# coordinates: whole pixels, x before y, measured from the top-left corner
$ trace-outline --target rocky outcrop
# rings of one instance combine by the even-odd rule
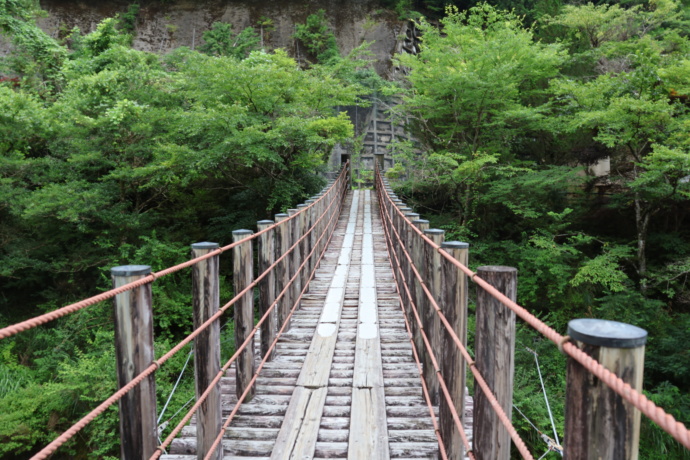
[[[136,23],[136,31],[133,45],[137,49],[155,52],[165,52],[178,46],[198,47],[201,42],[202,33],[218,21],[231,23],[237,33],[249,25],[256,28],[261,18],[269,18],[273,24],[272,30],[265,34],[266,48],[284,48],[299,60],[304,60],[304,51],[297,47],[294,38],[295,24],[304,22],[309,15],[323,9],[337,40],[341,53],[347,53],[365,41],[372,42],[371,50],[376,60],[376,69],[381,75],[388,76],[391,66],[391,57],[395,51],[398,35],[402,30],[402,26],[393,13],[383,10],[377,1],[367,0],[352,1],[322,0],[301,1],[279,0],[207,0],[203,1],[181,0],[141,0]],[[89,1],[61,0],[42,0],[41,5],[48,13],[48,17],[41,19],[38,24],[54,37],[76,26],[85,32],[91,32],[102,19],[124,13],[134,0]]]

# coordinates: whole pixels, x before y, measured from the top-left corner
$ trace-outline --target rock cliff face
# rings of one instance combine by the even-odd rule
[[[380,74],[385,75],[389,73],[391,57],[396,47],[396,37],[402,29],[402,24],[389,12],[384,12],[376,0],[224,0],[140,0],[141,8],[137,18],[134,47],[146,51],[163,52],[179,46],[197,47],[201,42],[201,34],[210,28],[212,23],[219,21],[231,23],[234,31],[238,32],[249,26],[257,27],[260,18],[265,17],[273,21],[273,29],[266,34],[266,47],[271,48],[284,48],[299,60],[304,60],[304,51],[297,45],[292,37],[296,23],[303,23],[307,16],[321,9],[325,10],[328,21],[335,33],[340,51],[346,53],[365,41],[373,41],[371,48],[377,62],[376,67]],[[40,26],[53,36],[58,36],[61,30],[68,30],[76,26],[86,33],[92,31],[101,20],[125,12],[133,0],[88,1],[80,0],[41,0],[41,6],[49,13],[48,17],[39,21]]]

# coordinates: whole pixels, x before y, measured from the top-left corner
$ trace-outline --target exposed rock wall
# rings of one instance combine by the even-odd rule
[[[376,70],[384,76],[389,74],[391,58],[396,46],[396,37],[401,30],[402,24],[389,12],[384,12],[378,2],[373,0],[307,0],[301,1],[279,0],[207,0],[203,1],[183,0],[141,0],[133,46],[138,49],[156,52],[164,52],[179,46],[199,47],[202,33],[210,28],[212,23],[219,21],[231,23],[236,33],[249,26],[256,27],[260,17],[272,19],[274,27],[266,37],[266,47],[271,48],[284,48],[299,59],[304,59],[304,50],[297,49],[293,37],[296,23],[303,23],[308,15],[324,8],[329,23],[336,35],[341,52],[346,53],[366,41],[374,41],[371,50],[376,58]],[[39,21],[40,26],[55,38],[61,30],[68,30],[76,26],[86,33],[92,31],[101,20],[125,12],[133,0],[90,1],[62,0],[41,0],[41,5],[50,15]]]

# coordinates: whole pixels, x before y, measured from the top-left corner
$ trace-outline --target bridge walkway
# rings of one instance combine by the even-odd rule
[[[387,459],[428,459],[437,457],[438,445],[429,410],[424,399],[418,369],[414,360],[385,244],[376,195],[368,190],[355,190],[347,196],[334,236],[299,309],[293,317],[290,330],[281,337],[277,345],[277,356],[265,365],[257,381],[257,394],[251,401],[243,404],[223,439],[224,459],[309,459],[314,458]],[[194,419],[171,445],[167,460],[191,460],[196,458],[196,427]],[[227,416],[235,405],[235,371],[232,367],[223,379],[223,418]],[[466,425],[471,427],[472,399],[466,397]]]

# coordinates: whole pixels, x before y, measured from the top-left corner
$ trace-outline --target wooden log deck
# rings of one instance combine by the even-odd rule
[[[279,338],[274,358],[265,365],[257,380],[256,397],[242,405],[223,439],[224,459],[297,459],[330,458],[369,459],[422,459],[438,458],[438,445],[429,411],[423,396],[421,382],[406,329],[387,251],[375,194],[368,190],[355,190],[347,196],[333,239],[292,321],[290,330]],[[197,458],[195,417],[161,458],[169,460],[191,460]],[[227,417],[237,401],[235,394],[235,371],[232,367],[222,381],[223,420]],[[471,427],[472,399],[466,395],[465,427]],[[257,336],[255,342],[257,358],[260,341]],[[472,437],[471,428],[466,428],[467,436]]]

